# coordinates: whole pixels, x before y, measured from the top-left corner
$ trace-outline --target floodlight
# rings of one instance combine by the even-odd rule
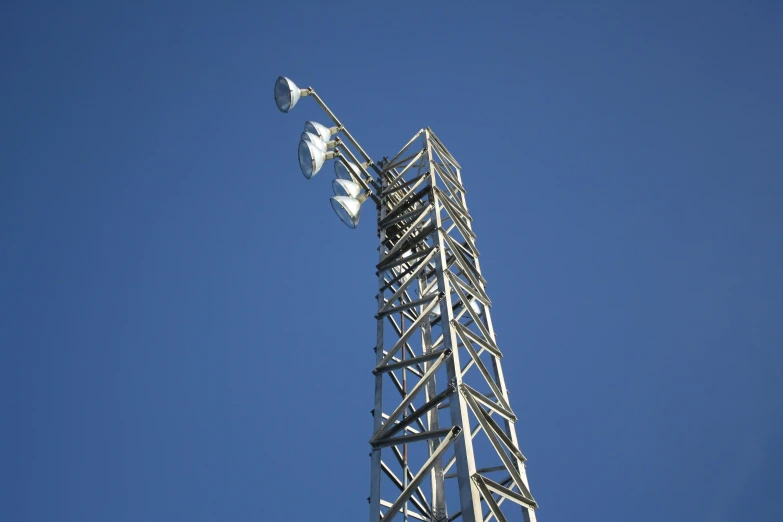
[[[332,151],[328,151],[322,150],[310,141],[301,140],[299,144],[298,149],[298,156],[300,167],[304,176],[309,179],[317,173],[321,168],[325,160],[334,158],[336,153]]]
[[[319,123],[312,121],[307,121],[305,124],[304,131],[309,132],[315,134],[319,136],[325,141],[329,141],[331,137],[339,132],[339,127],[335,126],[330,128],[323,125]]]
[[[315,147],[322,151],[326,151],[327,149],[326,143],[322,140],[318,136],[311,133],[304,132],[300,137],[301,141],[312,143]]]
[[[314,144],[315,146],[321,150],[326,151],[336,146],[336,142],[332,141],[326,142],[317,135],[309,132],[303,132],[301,136],[301,140],[310,142]]]
[[[357,226],[359,221],[361,204],[368,198],[368,193],[364,193],[355,198],[346,196],[335,196],[330,199],[332,207],[340,218],[349,228],[353,229]]]
[[[342,179],[336,179],[332,181],[332,186],[335,196],[347,196],[352,198],[356,198],[360,194],[362,190],[361,186],[354,182]]]
[[[307,89],[299,89],[290,79],[280,76],[275,83],[274,91],[275,101],[278,108],[281,112],[287,113],[295,106],[301,96],[308,96],[311,92]]]
[[[336,161],[334,165],[336,178],[351,181],[358,179],[362,179],[360,168],[356,165],[344,158],[342,158],[338,161]],[[367,165],[363,164],[366,168]]]

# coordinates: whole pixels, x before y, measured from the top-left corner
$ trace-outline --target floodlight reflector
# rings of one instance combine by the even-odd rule
[[[286,113],[290,111],[296,104],[301,96],[306,96],[309,92],[304,89],[299,89],[290,79],[280,76],[275,83],[274,91],[275,101],[278,108],[281,112]]]
[[[321,139],[325,141],[329,141],[331,137],[338,132],[338,127],[334,127],[330,128],[323,125],[319,123],[312,121],[307,121],[305,124],[304,131],[315,134],[321,137]]]
[[[335,196],[330,199],[332,207],[338,216],[349,228],[354,229],[358,224],[361,204],[359,200],[351,197],[343,196]]]
[[[333,158],[336,154],[331,151],[325,151],[321,150],[311,142],[302,140],[299,144],[298,149],[298,156],[300,167],[304,176],[308,179],[312,178],[321,168],[325,160]]]
[[[309,132],[303,132],[301,136],[301,140],[309,142],[316,146],[319,150],[326,151],[328,148],[328,144],[317,135]]]
[[[336,178],[351,181],[362,179],[361,172],[358,166],[347,160],[344,157],[334,163]]]
[[[332,186],[335,196],[345,196],[355,198],[361,193],[362,189],[357,183],[350,181],[342,179],[336,179],[332,181]]]

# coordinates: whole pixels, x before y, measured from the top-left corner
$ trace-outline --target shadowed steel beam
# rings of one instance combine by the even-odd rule
[[[456,391],[456,387],[451,384],[448,388],[428,401],[423,405],[416,409],[416,411],[408,416],[402,421],[396,424],[392,427],[384,434],[384,438],[391,437],[400,430],[405,428],[435,407],[451,395]]]
[[[446,352],[446,350],[439,350],[428,353],[424,355],[385,365],[374,369],[373,374],[383,373],[418,364],[423,362],[427,362],[437,358],[442,354]]]
[[[452,443],[459,435],[461,431],[460,427],[454,426],[448,432],[448,434],[436,449],[430,456],[405,490],[400,495],[390,508],[380,522],[389,522],[395,517],[402,506],[425,479],[430,469]]]
[[[371,443],[374,447],[384,448],[385,447],[402,445],[433,439],[438,439],[446,435],[451,432],[451,427],[434,431],[427,431],[420,433],[388,438],[385,437],[377,439]]]

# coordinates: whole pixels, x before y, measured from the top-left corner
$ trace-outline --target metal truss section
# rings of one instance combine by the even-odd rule
[[[497,343],[490,312],[491,304],[482,272],[459,164],[430,128],[420,130],[393,159],[383,161],[377,190],[379,247],[376,352],[371,466],[370,521],[417,520],[428,522],[478,522],[523,520],[535,522],[537,505],[530,491],[525,468],[526,459],[518,446],[515,424],[519,419],[511,406],[501,364],[503,355]]]

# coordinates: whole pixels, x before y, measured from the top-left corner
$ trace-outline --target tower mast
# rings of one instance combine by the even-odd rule
[[[361,205],[370,200],[376,204],[379,245],[375,362],[372,372],[375,376],[370,484],[370,521],[479,522],[518,520],[520,515],[527,522],[535,522],[537,505],[529,488],[524,456],[519,449],[515,424],[518,418],[512,410],[491,315],[491,303],[486,288],[459,164],[430,128],[421,129],[391,160],[375,163],[311,87],[303,90],[282,76],[275,83],[275,100],[280,111],[289,112],[304,95],[314,98],[335,125],[331,127],[307,121],[299,146],[299,164],[306,179],[316,174],[332,158],[338,179],[333,182],[332,206],[342,221],[352,229],[358,225]]]
[[[466,201],[460,166],[430,128],[423,129],[391,160],[381,166],[378,223],[379,240],[378,297],[374,419],[372,445],[370,522],[387,522],[400,516],[410,519],[443,522],[460,518],[466,522],[509,519],[502,506],[507,500],[520,505],[525,521],[535,521],[536,503],[531,494],[526,474],[525,457],[518,448],[515,424],[517,417],[512,410],[502,368],[502,354],[496,341],[485,280],[482,276],[472,219]]]

